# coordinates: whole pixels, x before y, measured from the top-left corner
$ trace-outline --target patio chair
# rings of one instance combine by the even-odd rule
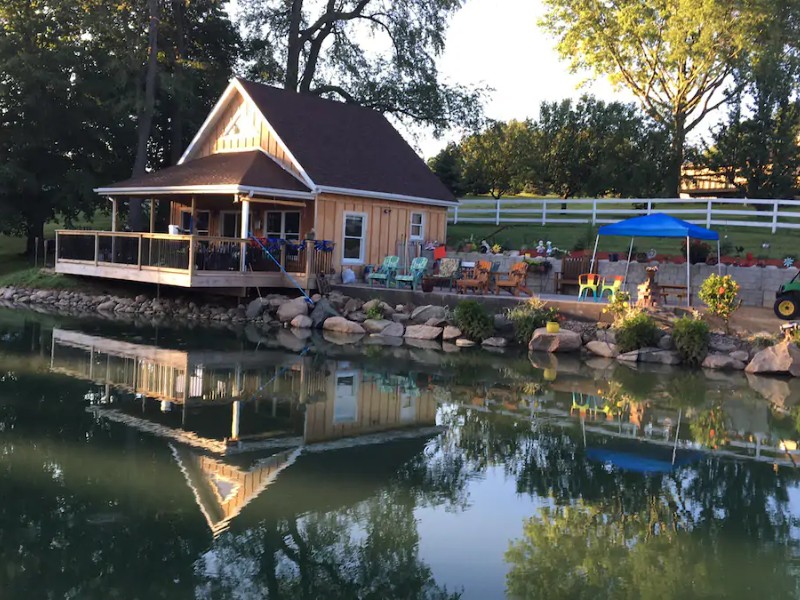
[[[395,275],[394,280],[395,284],[398,289],[402,285],[408,284],[412,289],[416,290],[419,285],[424,274],[427,269],[428,258],[424,257],[417,257],[412,260],[408,275]]]
[[[609,301],[613,300],[617,293],[620,291],[624,278],[623,276],[614,276],[610,278],[612,282],[609,286],[609,278],[603,278],[599,298],[602,299],[607,291],[609,294]]]
[[[466,293],[467,290],[471,289],[478,293],[482,294],[488,290],[490,275],[492,264],[490,261],[478,261],[472,277],[456,280],[457,293]]]
[[[461,259],[457,258],[448,258],[447,257],[439,259],[438,272],[431,276],[434,282],[434,285],[441,286],[445,284],[447,285],[449,290],[453,289],[454,285],[460,274],[459,272],[461,267]]]
[[[524,261],[513,265],[510,270],[506,279],[496,279],[494,288],[495,294],[499,294],[500,290],[504,289],[510,292],[513,296],[517,296],[522,292],[532,295],[531,291],[525,285],[527,277],[528,265]]]
[[[579,275],[589,272],[591,263],[589,257],[567,257],[562,260],[561,271],[554,274],[555,279],[554,288],[556,293],[561,295],[564,287],[571,286],[579,286]]]
[[[596,302],[597,298],[598,288],[600,284],[600,277],[598,274],[583,274],[579,275],[578,280],[579,289],[578,298],[579,301],[588,296],[589,291],[591,291]]]
[[[387,287],[392,280],[396,275],[399,263],[399,256],[386,256],[381,267],[367,276],[371,287],[375,281],[383,282],[383,286]]]

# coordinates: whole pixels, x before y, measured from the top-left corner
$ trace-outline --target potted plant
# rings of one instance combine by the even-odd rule
[[[427,277],[423,277],[421,283],[421,288],[423,292],[428,293],[432,292],[434,287],[434,279]]]

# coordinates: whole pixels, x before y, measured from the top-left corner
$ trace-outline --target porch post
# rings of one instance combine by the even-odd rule
[[[247,199],[240,199],[241,209],[241,227],[240,236],[242,240],[247,240],[250,234],[250,201]],[[241,257],[240,268],[241,272],[246,272],[247,268],[246,257],[247,242],[243,241],[241,244],[240,257]]]
[[[117,229],[117,225],[118,205],[118,201],[116,197],[112,197],[112,212],[111,231],[116,233]]]
[[[690,251],[690,238],[688,234],[686,238],[687,248],[687,260],[686,264],[687,286],[687,307],[691,307],[691,274]]]
[[[149,231],[151,234],[155,232],[155,222],[156,206],[156,202],[155,198],[150,198],[150,227]]]
[[[196,198],[194,195],[191,197],[190,228],[189,235],[194,235],[196,230],[196,223],[195,225],[196,217]]]

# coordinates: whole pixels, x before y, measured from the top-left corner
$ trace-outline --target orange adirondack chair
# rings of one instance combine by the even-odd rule
[[[457,293],[465,293],[469,288],[478,293],[482,294],[488,290],[490,273],[493,264],[489,261],[479,261],[475,267],[472,278],[460,279],[456,281]]]
[[[495,294],[499,294],[500,290],[504,289],[510,292],[513,296],[517,296],[521,291],[532,296],[532,291],[525,286],[527,276],[528,266],[526,262],[520,262],[512,266],[509,272],[507,279],[496,280],[495,285]]]

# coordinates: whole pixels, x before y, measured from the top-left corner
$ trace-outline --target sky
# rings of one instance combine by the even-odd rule
[[[624,88],[616,90],[606,79],[592,79],[588,73],[572,74],[566,61],[561,60],[555,49],[556,40],[536,24],[545,11],[542,0],[466,0],[464,7],[454,16],[447,34],[445,51],[438,63],[440,73],[446,80],[493,89],[486,105],[486,117],[499,120],[537,118],[539,103],[578,97],[584,93],[590,93],[605,101],[621,101],[638,103],[633,95]],[[415,143],[426,159],[437,153],[449,141],[461,136],[455,132],[438,141],[431,136],[420,136]],[[706,118],[696,134],[701,135],[716,121],[714,113]]]

